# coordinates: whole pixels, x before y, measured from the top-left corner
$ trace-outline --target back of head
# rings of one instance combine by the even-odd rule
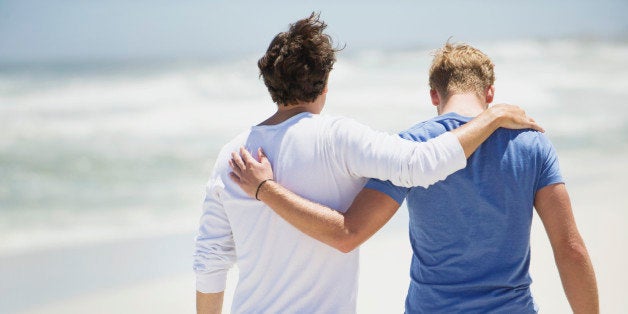
[[[479,50],[467,44],[452,44],[448,42],[443,47],[434,53],[434,58],[429,73],[429,80],[430,88],[436,90],[442,97],[447,98],[453,94],[466,93],[474,93],[483,98],[487,89],[494,84],[495,79],[494,70],[494,65],[488,56]]]
[[[311,102],[321,95],[327,83],[328,76],[335,61],[335,50],[332,46],[332,39],[322,31],[327,27],[325,23],[319,19],[319,14],[313,13],[308,18],[302,19],[291,25],[288,31],[280,33],[272,40],[265,54],[258,62],[260,73],[275,103],[286,106],[302,102]]]

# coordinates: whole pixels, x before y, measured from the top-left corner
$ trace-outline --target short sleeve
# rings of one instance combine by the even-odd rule
[[[384,181],[377,179],[370,179],[365,186],[366,188],[378,191],[383,193],[387,195],[396,201],[400,205],[402,204],[405,198],[410,190],[410,188],[396,186],[389,181]]]
[[[553,184],[560,183],[564,183],[564,180],[560,172],[558,157],[554,147],[547,137],[541,134],[539,137],[541,145],[540,164],[541,166],[537,183],[536,192],[542,188]]]

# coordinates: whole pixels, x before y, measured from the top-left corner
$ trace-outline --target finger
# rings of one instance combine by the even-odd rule
[[[543,132],[545,131],[533,118],[529,117],[527,117],[526,125],[530,128],[538,131]]]
[[[543,133],[545,132],[544,128],[539,125],[535,122],[532,122],[530,127],[535,130],[539,131]]]
[[[261,163],[268,162],[268,159],[264,152],[262,148],[258,148],[258,157]]]
[[[234,173],[239,177],[241,177],[241,169],[235,165],[233,160],[231,158],[229,161],[229,164],[233,172]]]
[[[245,163],[252,163],[256,161],[248,151],[243,147],[241,147],[240,150],[240,154],[242,157]]]
[[[238,184],[240,184],[240,179],[235,173],[231,172],[230,171],[229,175],[232,180],[233,181],[237,183]]]
[[[239,170],[246,170],[246,166],[240,155],[236,152],[232,152],[232,154],[231,154],[233,162],[241,169]]]

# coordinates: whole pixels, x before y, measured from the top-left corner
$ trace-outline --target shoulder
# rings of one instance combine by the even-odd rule
[[[247,139],[250,133],[250,129],[242,132],[235,137],[224,145],[220,150],[216,158],[214,166],[212,173],[212,178],[215,179],[219,178],[222,174],[227,174],[230,170],[228,163],[232,152],[238,151],[241,146],[245,145]]]
[[[437,117],[432,119],[420,122],[403,131],[399,133],[399,136],[405,139],[416,141],[426,141],[437,136],[449,131],[449,129],[446,124],[442,123],[443,121]]]
[[[340,131],[349,131],[353,129],[367,127],[364,125],[351,118],[340,116],[324,114],[311,114],[298,120],[295,124],[298,130],[307,129],[319,129],[327,133],[334,133]]]
[[[327,124],[332,125],[336,127],[344,127],[342,128],[351,127],[361,127],[366,126],[352,118],[343,116],[329,115],[319,115],[315,117],[320,120],[322,124]]]
[[[547,136],[543,133],[535,130],[530,129],[516,130],[499,128],[495,133],[495,135],[503,137],[507,137],[511,139],[519,145],[535,149],[546,149],[552,146],[551,142]]]
[[[504,129],[500,128],[494,133],[486,143],[486,145],[499,148],[502,147],[512,152],[514,156],[518,156],[518,158],[535,158],[540,164],[547,159],[551,159],[556,157],[556,153],[552,143],[547,135],[541,132],[529,129],[519,130]]]
[[[362,136],[363,134],[372,132],[373,130],[368,126],[352,118],[342,116],[320,115],[316,117],[319,119],[324,132],[327,136],[335,141],[340,141]]]
[[[248,137],[251,132],[250,129],[245,131],[244,131],[239,134],[223,146],[220,151],[217,159],[223,158],[224,159],[232,152],[236,150],[240,147],[245,144]]]

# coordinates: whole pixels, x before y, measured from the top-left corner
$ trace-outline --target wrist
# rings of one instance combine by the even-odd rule
[[[493,131],[503,126],[504,122],[505,122],[507,117],[505,115],[503,110],[499,110],[499,107],[490,107],[481,114],[486,114],[486,123]]]
[[[271,182],[273,182],[275,181],[271,178],[261,181],[258,185],[255,194],[255,199],[261,201],[260,197],[262,192],[263,191],[265,186],[267,187]]]

